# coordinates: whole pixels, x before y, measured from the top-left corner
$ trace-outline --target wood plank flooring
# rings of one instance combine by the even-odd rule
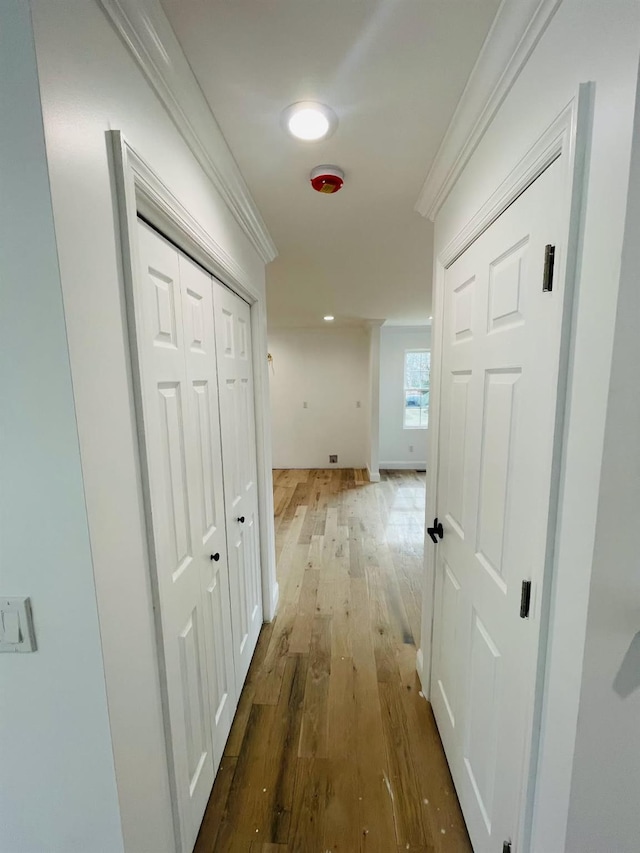
[[[424,523],[424,475],[408,472],[383,472],[380,483],[370,484],[363,470],[274,471],[275,522],[280,604],[277,618],[262,631],[195,849],[196,853],[399,853],[406,850],[424,853],[472,853],[429,703],[422,697],[415,669],[415,653],[419,643]]]

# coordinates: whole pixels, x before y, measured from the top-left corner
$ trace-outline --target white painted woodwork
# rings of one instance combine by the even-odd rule
[[[149,523],[158,602],[169,731],[182,851],[192,850],[229,732],[237,703],[262,624],[262,598],[257,497],[256,445],[249,305],[216,281],[141,219],[138,225],[140,273],[133,285],[133,293]]]
[[[494,117],[496,112],[509,93],[539,40],[543,35],[562,0],[519,0],[519,2],[501,3],[431,166],[415,207],[422,215],[434,220]]]
[[[139,225],[140,274],[133,294],[136,330],[151,546],[162,640],[163,675],[165,680],[169,738],[173,767],[174,795],[177,799],[182,851],[192,850],[214,780],[215,773],[209,710],[207,667],[207,634],[211,645],[212,633],[203,593],[209,563],[204,547],[214,543],[222,548],[216,522],[219,500],[213,497],[214,478],[199,476],[200,454],[212,455],[219,447],[212,442],[210,425],[207,436],[197,436],[203,420],[214,423],[210,406],[196,395],[206,394],[207,372],[202,372],[197,364],[197,349],[212,345],[212,335],[206,333],[203,295],[210,286],[210,278],[180,257],[177,250],[141,221]]]
[[[191,480],[193,496],[191,509],[194,527],[194,555],[199,562],[209,695],[209,717],[212,733],[214,769],[218,768],[231,726],[239,692],[236,688],[233,656],[224,498],[214,323],[212,279],[183,254],[178,254],[183,315],[188,393],[188,429],[194,466]]]
[[[564,249],[558,242],[563,169],[557,160],[446,270],[444,283],[437,513],[444,526],[444,538],[437,548],[431,698],[475,853],[494,853],[506,839],[518,844],[529,769],[540,623],[540,598],[548,557],[548,518],[553,485],[552,468],[557,403],[563,295],[563,281],[556,274],[553,292],[542,293],[545,244],[556,244],[556,266]],[[534,583],[530,619],[519,618],[521,583],[524,578]]]
[[[161,101],[199,164],[265,263],[275,260],[277,251],[229,147],[171,27],[157,2],[144,2],[124,0],[97,0],[110,19]]]
[[[244,682],[262,623],[262,600],[260,571],[254,403],[251,346],[251,322],[249,305],[219,283],[214,282],[214,296],[217,356],[220,402],[220,418],[224,451],[224,484],[229,560],[229,578],[231,594],[233,650],[238,691]]]

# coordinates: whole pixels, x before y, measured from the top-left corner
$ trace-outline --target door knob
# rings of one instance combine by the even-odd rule
[[[214,554],[210,555],[210,560],[217,562],[220,558],[220,554],[217,552]]]
[[[237,521],[242,524],[245,522],[245,517],[243,516],[241,516],[237,518]]]
[[[427,532],[434,543],[434,544],[438,544],[438,536],[441,541],[443,539],[444,531],[442,524],[436,516],[433,523],[433,527],[428,527]]]

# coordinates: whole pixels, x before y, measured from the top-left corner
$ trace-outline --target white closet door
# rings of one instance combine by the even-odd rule
[[[192,431],[189,427],[189,383],[187,377],[179,257],[177,251],[148,227],[139,222],[139,249],[141,269],[134,286],[134,300],[138,359],[141,385],[143,432],[152,538],[151,545],[158,594],[175,785],[180,819],[180,834],[183,852],[192,850],[214,780],[214,763],[209,716],[206,647],[206,617],[203,605],[201,569],[201,545],[193,479],[197,464]]]
[[[245,302],[218,283],[214,282],[214,297],[221,421],[223,441],[225,497],[232,611],[232,625],[237,686],[239,691],[244,682],[262,624],[262,607],[257,500],[257,481],[254,397],[251,346],[250,308]]]
[[[545,244],[555,244],[558,256],[560,162],[551,166],[445,273],[437,513],[444,526],[444,539],[437,547],[432,697],[433,707],[475,853],[494,853],[510,842],[514,853],[519,849],[522,808],[531,750],[542,588],[548,551],[548,532],[558,385],[563,298],[562,281],[555,280],[551,292],[543,292]],[[528,618],[520,618],[522,581],[533,583],[533,600]]]
[[[192,488],[192,520],[194,527],[194,558],[199,562],[203,601],[203,625],[206,649],[214,766],[217,771],[231,726],[237,701],[233,657],[222,465],[212,287],[212,279],[184,255],[179,255],[179,263],[189,401],[189,433],[194,469],[189,481]]]

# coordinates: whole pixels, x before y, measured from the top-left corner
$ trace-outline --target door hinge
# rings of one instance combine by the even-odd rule
[[[553,278],[555,254],[555,246],[548,244],[545,247],[544,269],[543,276],[543,292],[551,292],[553,288]]]
[[[520,618],[529,618],[531,597],[531,580],[522,580],[520,612]]]
[[[503,844],[503,848],[502,853],[511,853],[512,849],[511,841],[504,841]]]

